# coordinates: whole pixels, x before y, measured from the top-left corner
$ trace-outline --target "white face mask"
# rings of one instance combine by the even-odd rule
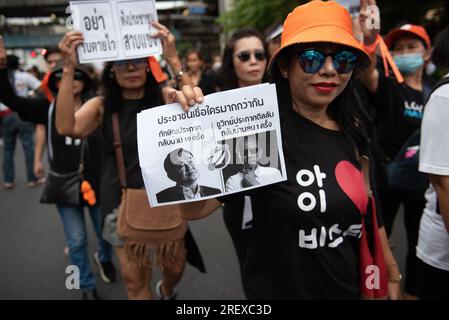
[[[436,66],[434,63],[430,61],[426,66],[426,74],[429,76],[433,75],[435,72],[437,67]]]
[[[217,71],[221,68],[222,64],[221,62],[214,62],[212,66],[212,69],[215,71]]]

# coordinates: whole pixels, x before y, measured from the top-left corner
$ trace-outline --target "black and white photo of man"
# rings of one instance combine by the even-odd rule
[[[181,148],[177,148],[169,153],[164,160],[164,168],[168,178],[176,183],[175,186],[170,187],[159,192],[156,195],[158,203],[161,203],[174,201],[196,199],[203,197],[221,193],[221,190],[207,186],[199,185],[198,181],[200,174],[195,165],[195,160],[193,154],[188,150]]]
[[[238,139],[235,145],[237,160],[241,165],[241,169],[236,173],[230,176],[226,181],[226,192],[231,192],[262,184],[268,184],[282,180],[282,174],[278,168],[267,166],[262,166],[260,162],[262,154],[258,144],[258,134],[249,136],[245,136]]]

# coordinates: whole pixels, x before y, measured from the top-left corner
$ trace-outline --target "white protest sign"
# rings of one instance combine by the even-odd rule
[[[154,206],[195,201],[243,191],[286,180],[286,173],[282,147],[279,116],[275,84],[262,84],[254,86],[221,92],[205,96],[203,103],[190,108],[189,112],[184,112],[178,104],[171,104],[145,110],[137,115],[137,127],[139,160],[150,204]]]
[[[153,55],[160,55],[162,52],[161,40],[150,36],[157,30],[149,23],[152,21],[157,21],[157,13],[154,0],[100,0],[98,1],[76,1],[70,2],[70,6],[71,10],[74,29],[83,33],[84,37],[84,43],[78,47],[78,55],[80,63],[86,63],[102,61],[124,60],[145,57]]]

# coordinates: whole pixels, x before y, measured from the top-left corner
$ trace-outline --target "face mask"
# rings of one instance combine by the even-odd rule
[[[397,55],[393,57],[394,61],[396,64],[398,68],[403,75],[410,75],[414,73],[424,64],[424,60],[422,56],[422,54],[416,53],[418,54],[413,54]]]
[[[212,68],[214,71],[218,71],[221,67],[222,63],[218,62],[214,62],[216,63],[213,63]]]
[[[429,76],[433,75],[435,72],[437,68],[435,64],[431,62],[429,62],[426,67],[426,74]]]

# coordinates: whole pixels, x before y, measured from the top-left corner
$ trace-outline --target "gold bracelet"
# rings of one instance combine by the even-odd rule
[[[390,277],[388,281],[388,282],[394,284],[398,284],[398,286],[401,282],[402,276],[400,273],[399,276],[396,278],[392,278]]]

